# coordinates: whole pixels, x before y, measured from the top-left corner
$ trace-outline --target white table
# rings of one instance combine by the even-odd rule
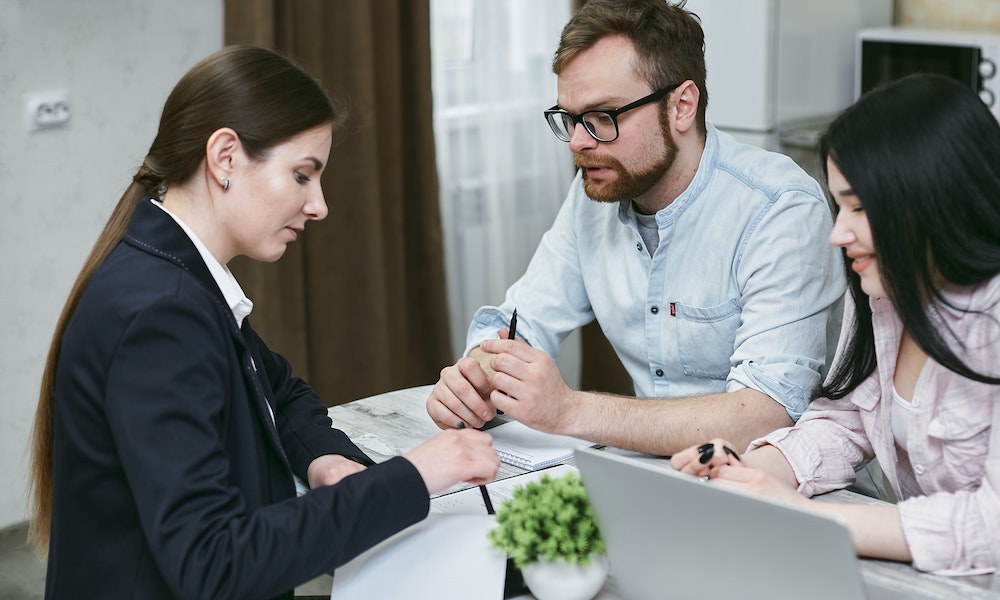
[[[410,450],[440,431],[427,414],[425,404],[432,386],[421,386],[386,393],[331,407],[328,412],[336,427],[342,430],[377,463]],[[942,577],[919,572],[906,564],[872,559],[861,559],[864,579],[901,590],[927,594],[944,599],[969,600],[987,600],[1000,599],[1000,574],[962,577]],[[880,503],[877,499],[843,490],[824,495],[821,499],[839,502]],[[601,600],[621,600],[612,573],[598,597]],[[522,469],[502,463],[497,478],[503,478],[523,473]],[[460,485],[444,493],[472,486]]]

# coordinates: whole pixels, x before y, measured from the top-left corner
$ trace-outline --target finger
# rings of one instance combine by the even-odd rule
[[[720,438],[714,438],[708,442],[697,447],[696,449],[700,464],[707,464],[715,466],[726,464],[735,464],[741,462],[740,458],[729,442]]]
[[[456,429],[463,430],[452,434],[457,436],[454,441],[464,449],[479,452],[492,452],[492,435],[485,431],[467,427],[469,426],[464,423],[457,422],[454,424]]]
[[[710,443],[706,443],[698,447],[697,451],[699,454],[698,462],[704,465],[705,464],[709,463],[714,455],[714,444]]]
[[[672,457],[671,463],[674,468],[680,472],[692,475],[701,476],[707,473],[707,468],[698,461],[696,453],[695,456],[676,465]]]
[[[742,463],[735,465],[725,464],[712,467],[709,474],[711,479],[718,479],[733,483],[745,483],[749,482],[753,474],[753,470],[742,466]]]
[[[742,484],[728,476],[723,470],[722,472],[723,467],[716,467],[709,473],[708,477],[710,482],[715,485],[718,485],[732,489],[739,489]]]
[[[516,357],[525,362],[531,362],[536,352],[542,352],[531,346],[516,339],[512,340],[508,339],[496,339],[494,340],[485,340],[480,344],[480,348],[485,352],[492,354],[501,354],[506,353]]]
[[[485,398],[488,394],[492,386],[491,385],[489,376],[480,360],[470,357],[464,357],[457,362],[455,366],[456,370],[461,374],[461,378],[473,388],[481,397]]]
[[[520,402],[514,397],[500,390],[494,390],[490,396],[490,400],[494,407],[501,413],[507,414],[516,419],[519,413],[518,407]]]
[[[493,418],[494,407],[489,401],[489,395],[494,387],[476,359],[466,359],[461,360],[456,366],[458,368],[446,374],[443,378],[445,383],[457,400],[470,410],[472,414],[487,421]],[[460,416],[467,418],[462,412],[455,411]],[[470,424],[477,425],[473,419]]]
[[[440,381],[435,386],[432,392],[432,398],[440,408],[431,415],[441,428],[452,428],[459,421],[463,421],[473,427],[481,427],[490,417],[491,408],[472,387],[468,382],[461,378],[456,381]]]
[[[432,390],[431,396],[428,398],[427,407],[428,412],[436,424],[443,429],[453,428],[456,423],[464,418],[458,413],[467,413],[465,418],[474,418],[474,414],[469,411],[455,393],[443,382],[439,381]]]
[[[673,454],[670,458],[670,463],[673,468],[679,471],[682,471],[684,467],[694,460],[698,455],[695,447],[693,446]]]
[[[485,432],[469,429],[460,432],[461,455],[465,456],[469,463],[469,467],[465,481],[478,484],[485,483],[494,480],[499,469],[500,461],[496,451],[492,446],[492,436]]]
[[[520,394],[518,392],[522,382],[520,377],[506,370],[504,371],[498,371],[494,376],[494,387],[493,391],[490,395],[490,400],[492,404],[496,405],[496,395],[497,393],[510,398],[517,398]]]
[[[461,420],[438,398],[433,394],[427,399],[426,408],[428,413],[434,423],[441,429],[447,429],[454,426],[454,420]]]

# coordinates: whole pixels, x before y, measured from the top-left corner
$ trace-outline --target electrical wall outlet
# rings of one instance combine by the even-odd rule
[[[34,131],[68,126],[72,113],[68,90],[63,89],[25,94],[24,99],[26,124],[28,131]]]

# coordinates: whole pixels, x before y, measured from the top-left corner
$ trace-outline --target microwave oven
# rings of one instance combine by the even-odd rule
[[[1000,64],[1000,35],[986,32],[933,30],[907,27],[879,27],[859,30],[857,37],[855,69],[855,97],[883,83],[914,73],[934,73],[951,77],[970,87],[990,109],[994,116],[1000,120],[1000,75],[997,71]]]

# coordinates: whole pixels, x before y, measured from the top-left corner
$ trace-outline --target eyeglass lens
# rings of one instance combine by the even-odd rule
[[[602,111],[586,112],[580,116],[581,121],[590,134],[600,141],[612,141],[617,137],[618,133],[615,121],[611,115]],[[571,139],[575,124],[573,116],[567,113],[560,112],[549,115],[549,123],[555,135],[563,141],[567,141]]]

